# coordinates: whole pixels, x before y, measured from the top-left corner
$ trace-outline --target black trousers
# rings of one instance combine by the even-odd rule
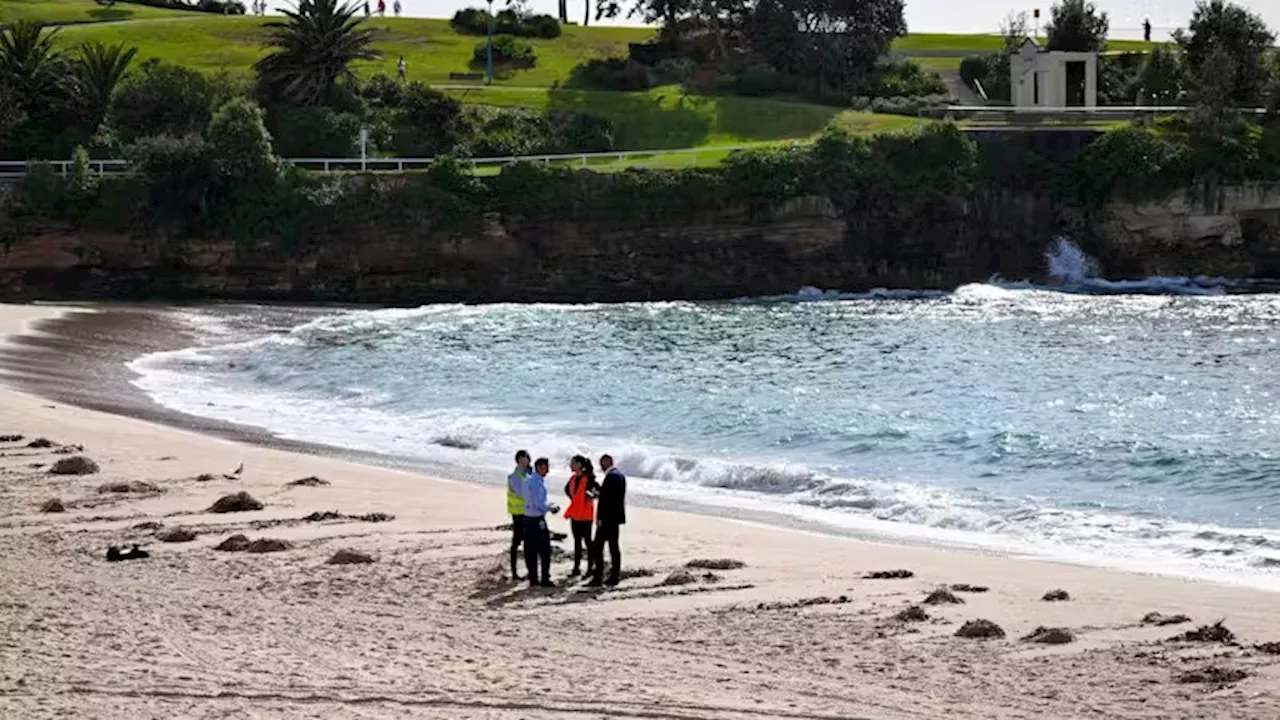
[[[591,563],[596,581],[603,579],[604,569],[603,555],[605,543],[609,545],[611,563],[609,577],[614,580],[619,579],[621,568],[621,555],[619,541],[620,525],[616,523],[603,522],[597,527],[592,550],[592,556]]]
[[[525,559],[529,582],[534,583],[540,580],[545,582],[550,580],[551,545],[549,532],[544,517],[524,517],[524,529]],[[541,566],[541,573],[538,572],[539,562]]]
[[[510,563],[511,573],[513,580],[519,580],[518,565],[519,549],[524,537],[525,515],[511,515],[513,532],[510,550]]]
[[[571,520],[571,527],[574,540],[574,573],[579,572],[582,558],[585,552],[588,558],[588,574],[594,566],[592,558],[592,532],[593,522],[589,520]]]

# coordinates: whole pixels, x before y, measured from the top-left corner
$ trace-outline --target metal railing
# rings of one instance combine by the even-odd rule
[[[685,156],[689,165],[697,165],[699,156],[724,155],[735,151],[750,149],[754,145],[736,145],[664,150],[620,151],[612,152],[491,157],[466,159],[462,161],[474,170],[489,167],[499,167],[522,161],[548,164],[561,163],[586,167],[596,164],[624,163],[645,158],[664,160],[673,156]],[[300,168],[324,173],[343,172],[393,171],[400,172],[425,169],[435,162],[435,158],[284,158],[288,162]],[[129,161],[121,159],[89,160],[90,169],[99,174],[121,174],[129,171]],[[0,161],[0,179],[12,179],[24,177],[32,164],[25,161]],[[70,160],[47,162],[58,174],[67,174],[74,163]]]

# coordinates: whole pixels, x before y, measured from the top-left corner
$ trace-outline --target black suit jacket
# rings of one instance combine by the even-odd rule
[[[596,510],[596,517],[601,524],[625,524],[625,508],[626,478],[621,472],[612,468],[603,478]]]

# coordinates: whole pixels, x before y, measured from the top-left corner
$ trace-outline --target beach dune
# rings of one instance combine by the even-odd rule
[[[507,582],[504,491],[322,456],[247,444],[75,407],[18,391],[0,390],[0,710],[3,717],[648,718],[1280,718],[1280,654],[1280,612],[1273,592],[940,548],[902,546],[635,507],[622,536],[627,578],[614,590],[563,584],[571,562],[558,554],[553,573],[561,588],[531,590]],[[61,309],[0,305],[0,336],[22,333]],[[91,460],[97,472],[53,474],[52,464],[75,455]],[[107,562],[108,546],[146,549],[148,558]]]

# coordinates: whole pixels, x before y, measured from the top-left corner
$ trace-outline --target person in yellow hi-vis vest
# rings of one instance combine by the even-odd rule
[[[513,583],[522,580],[518,572],[519,549],[524,539],[525,514],[524,485],[527,477],[532,471],[530,454],[524,450],[520,450],[515,454],[516,468],[507,478],[507,512],[511,516],[512,528],[512,540],[510,550],[510,566]]]

